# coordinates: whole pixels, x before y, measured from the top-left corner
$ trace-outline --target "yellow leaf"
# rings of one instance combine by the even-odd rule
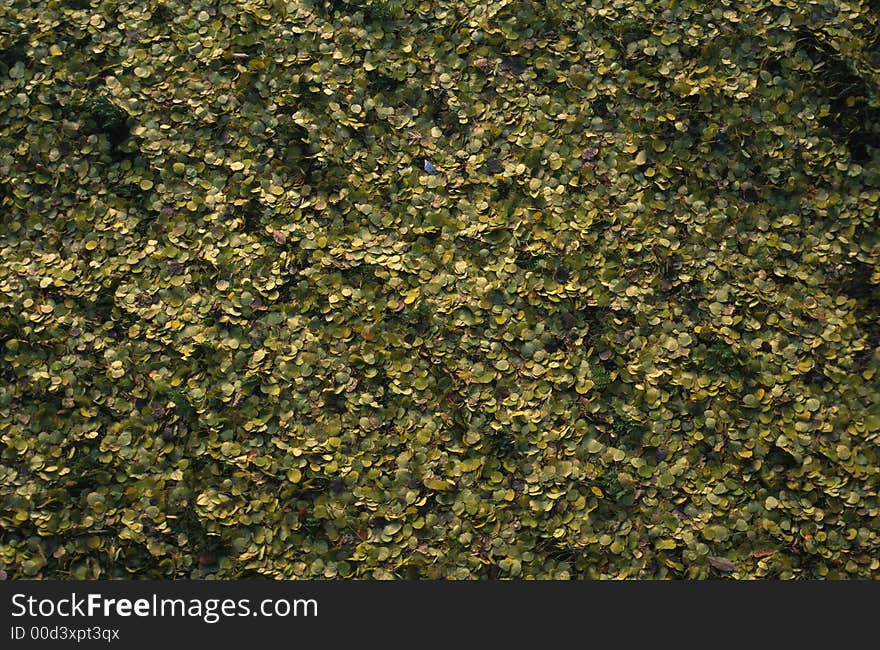
[[[419,297],[420,293],[420,288],[416,288],[412,289],[405,294],[403,300],[404,304],[411,304]]]
[[[438,491],[444,491],[449,489],[453,486],[449,481],[433,477],[424,479],[424,484],[428,489]]]

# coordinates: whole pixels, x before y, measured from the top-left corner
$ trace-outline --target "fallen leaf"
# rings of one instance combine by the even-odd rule
[[[736,567],[735,563],[728,559],[722,557],[710,556],[708,559],[709,564],[716,569],[723,572],[728,573],[735,571],[737,567]]]

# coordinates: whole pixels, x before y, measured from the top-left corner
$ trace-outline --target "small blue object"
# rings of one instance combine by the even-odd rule
[[[434,167],[432,163],[425,159],[424,162],[424,170],[429,174],[436,174],[437,172],[436,168]]]

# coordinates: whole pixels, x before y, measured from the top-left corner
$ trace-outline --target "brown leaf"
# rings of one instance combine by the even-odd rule
[[[756,549],[750,554],[754,558],[762,558],[766,557],[771,556],[776,553],[775,549],[765,548],[759,548],[761,549]]]
[[[595,148],[590,147],[582,150],[581,155],[582,159],[586,161],[591,161],[595,159],[598,153]]]

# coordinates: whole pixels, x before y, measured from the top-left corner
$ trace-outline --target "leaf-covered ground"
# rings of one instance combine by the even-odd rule
[[[0,574],[10,578],[207,577],[475,578],[876,577],[880,571],[880,311],[877,214],[880,197],[880,5],[866,0],[648,0],[424,2],[249,0],[8,0],[0,12]]]

